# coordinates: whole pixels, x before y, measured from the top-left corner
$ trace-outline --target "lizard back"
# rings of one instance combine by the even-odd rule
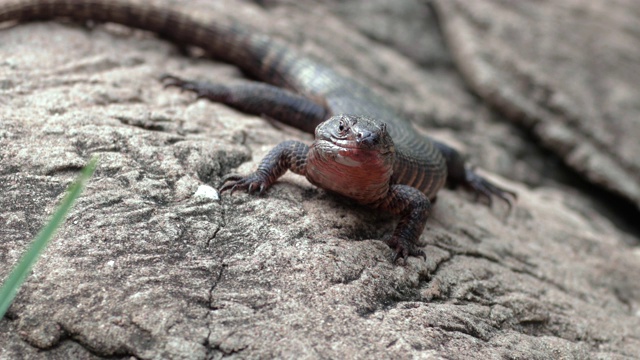
[[[365,116],[387,123],[398,154],[392,181],[414,186],[432,198],[446,180],[447,167],[439,147],[430,139],[417,134],[408,121],[400,116],[369,88],[353,80],[340,75],[330,68],[300,54],[294,49],[265,35],[250,30],[245,26],[232,21],[211,22],[200,20],[179,10],[168,7],[161,7],[140,1],[130,0],[10,0],[0,5],[0,23],[13,21],[20,22],[60,19],[64,18],[79,21],[110,22],[152,32],[181,46],[197,46],[214,58],[233,64],[247,74],[264,82],[291,90],[314,99],[322,99],[331,114],[351,114]]]

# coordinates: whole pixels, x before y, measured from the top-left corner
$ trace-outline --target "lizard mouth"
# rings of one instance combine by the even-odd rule
[[[373,173],[382,172],[378,169],[387,169],[393,158],[391,153],[388,149],[380,148],[364,148],[354,141],[344,140],[340,141],[326,140],[318,140],[311,146],[318,159],[322,159],[322,163],[334,163],[351,168],[358,168],[367,169]]]
[[[334,145],[341,148],[359,150],[368,151],[374,149],[369,149],[362,146],[356,141],[349,139],[332,139],[328,142],[330,142]]]
[[[392,150],[379,146],[375,148],[364,147],[353,140],[339,140],[332,139],[328,140],[318,140],[314,143],[313,147],[319,156],[327,160],[331,159],[337,163],[351,167],[360,167],[366,164],[375,168],[375,164],[382,164],[388,162],[392,154]]]
[[[391,153],[393,149],[388,149],[383,146],[377,146],[380,144],[369,144],[371,143],[364,144],[358,141],[350,139],[332,139],[327,141],[339,148],[347,150],[351,152],[366,152],[370,153],[372,152],[376,152],[380,154],[384,154]]]

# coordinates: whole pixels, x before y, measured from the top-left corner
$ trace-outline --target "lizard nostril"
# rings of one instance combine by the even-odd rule
[[[358,143],[363,144],[365,144],[369,146],[376,145],[378,142],[378,138],[377,134],[370,131],[361,131],[363,132],[358,132],[356,136],[357,138]]]

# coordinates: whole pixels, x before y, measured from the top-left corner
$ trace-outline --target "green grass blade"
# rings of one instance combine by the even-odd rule
[[[49,241],[55,234],[57,230],[63,223],[69,211],[76,200],[81,194],[86,183],[92,175],[97,165],[97,158],[93,157],[83,169],[81,173],[73,184],[67,189],[67,193],[50,220],[40,232],[32,243],[29,248],[9,275],[0,289],[0,319],[2,318],[14,299],[20,287],[28,275],[30,270],[37,260]]]

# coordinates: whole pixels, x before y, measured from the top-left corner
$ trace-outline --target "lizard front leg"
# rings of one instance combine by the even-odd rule
[[[205,98],[212,101],[222,103],[248,114],[259,115],[264,115],[309,133],[313,133],[316,126],[327,118],[329,110],[306,97],[278,87],[262,83],[250,81],[244,81],[231,84],[221,84],[186,80],[170,75],[163,75],[161,80],[166,87],[177,87],[187,91],[194,92],[198,98]]]
[[[167,86],[179,87],[184,90],[194,92],[198,97],[225,104],[249,114],[260,115],[265,115],[302,130],[313,133],[315,128],[327,115],[327,110],[322,106],[301,95],[277,87],[262,83],[246,81],[230,85],[186,80],[170,75],[164,75],[161,80]],[[236,190],[246,190],[250,193],[257,191],[261,194],[288,170],[301,175],[306,176],[306,164],[309,147],[302,143],[295,141],[286,141],[281,143],[269,152],[261,162],[257,170],[246,176],[231,174],[224,177],[220,189],[221,193],[228,190],[232,193]]]
[[[426,259],[425,253],[417,247],[418,240],[425,227],[426,221],[431,211],[431,202],[424,193],[410,186],[397,184],[391,186],[387,196],[374,206],[378,208],[400,216],[400,221],[396,227],[392,236],[386,243],[397,252],[394,258],[394,263],[401,257],[406,260],[409,256],[420,256]]]
[[[231,195],[236,190],[246,190],[251,193],[257,190],[260,195],[267,189],[280,177],[288,170],[300,175],[306,176],[306,171],[307,155],[309,151],[309,147],[305,144],[298,141],[290,140],[281,143],[271,150],[262,160],[256,171],[246,176],[235,174],[231,174],[224,177],[219,192],[221,193],[230,189]]]

